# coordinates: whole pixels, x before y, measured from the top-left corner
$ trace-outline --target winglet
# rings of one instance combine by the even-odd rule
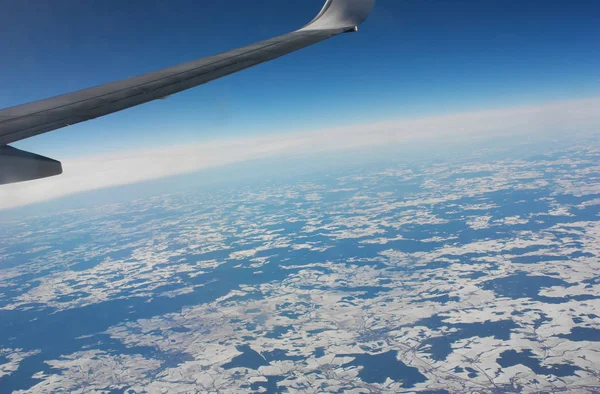
[[[301,29],[302,31],[311,30],[347,29],[349,31],[356,31],[358,26],[366,20],[373,8],[376,0],[327,0],[321,12],[308,24]]]

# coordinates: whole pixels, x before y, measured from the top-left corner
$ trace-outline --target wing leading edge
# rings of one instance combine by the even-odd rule
[[[298,30],[278,37],[212,56],[138,76],[22,105],[0,110],[0,147],[27,138],[99,117],[177,93],[293,52],[342,33],[353,32],[369,15],[376,0],[327,0],[321,12],[310,23]],[[33,163],[36,168],[44,166],[48,159],[35,155],[43,159],[41,163],[33,160],[31,154],[24,155],[27,160],[20,158],[18,152],[28,153],[12,149],[0,149],[0,184],[29,180],[58,174],[63,171],[39,171],[29,168],[20,175],[14,172],[23,166],[10,165],[12,158],[19,158],[20,162]],[[9,151],[10,155],[3,157],[3,152]],[[2,174],[9,170],[12,174]]]

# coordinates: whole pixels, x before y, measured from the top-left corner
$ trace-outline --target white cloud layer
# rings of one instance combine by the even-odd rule
[[[600,131],[600,97],[583,100],[573,100],[541,105],[410,119],[400,119],[391,121],[285,134],[219,140],[195,145],[175,146],[153,150],[137,150],[107,155],[63,160],[64,175],[36,181],[2,186],[0,190],[0,209],[6,209],[57,198],[74,193],[161,178],[254,159],[331,151],[392,144],[413,141],[475,140],[496,137],[536,135],[561,132],[566,133]]]

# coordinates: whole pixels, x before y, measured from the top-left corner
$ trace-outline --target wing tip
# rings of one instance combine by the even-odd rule
[[[317,30],[340,29],[352,29],[350,31],[357,31],[359,25],[363,23],[368,17],[374,7],[376,0],[327,0],[321,11],[314,19],[300,30]]]

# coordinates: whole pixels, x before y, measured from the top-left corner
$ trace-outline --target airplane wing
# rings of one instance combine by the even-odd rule
[[[327,0],[321,12],[308,24],[296,31],[271,39],[219,54],[150,73],[22,105],[0,110],[0,184],[25,181],[61,174],[63,169],[60,162],[12,147],[7,144],[54,130],[89,120],[174,94],[293,52],[342,33],[354,32],[370,13],[376,0]]]

